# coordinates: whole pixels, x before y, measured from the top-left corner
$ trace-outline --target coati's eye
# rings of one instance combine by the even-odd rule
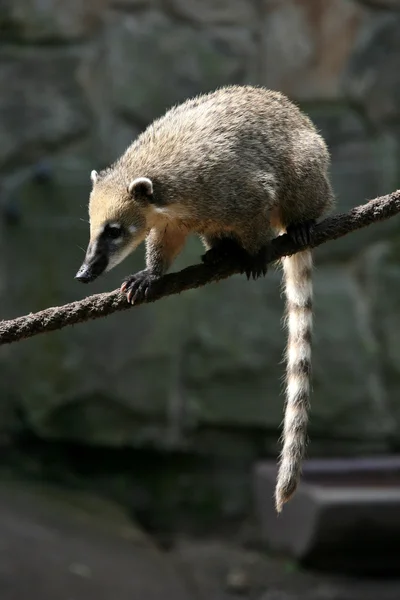
[[[112,239],[118,239],[122,234],[122,228],[118,225],[107,225],[104,230],[104,233],[107,238]]]

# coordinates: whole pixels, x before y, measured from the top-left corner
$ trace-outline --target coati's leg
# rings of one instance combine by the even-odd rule
[[[127,277],[121,287],[121,291],[126,293],[128,301],[133,304],[136,300],[146,297],[152,282],[166,273],[174,260],[181,251],[184,245],[187,235],[186,233],[177,228],[167,225],[164,229],[160,230],[153,228],[146,239],[146,269]]]

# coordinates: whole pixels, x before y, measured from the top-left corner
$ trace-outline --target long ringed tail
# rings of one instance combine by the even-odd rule
[[[313,297],[312,274],[312,255],[311,250],[306,250],[282,259],[286,302],[286,320],[288,332],[288,338],[286,356],[287,365],[286,370],[286,402],[283,426],[283,446],[280,459],[275,495],[276,510],[278,514],[296,490],[301,473],[307,442],[308,413],[310,404],[309,400],[311,384],[311,351],[313,318],[312,305]]]

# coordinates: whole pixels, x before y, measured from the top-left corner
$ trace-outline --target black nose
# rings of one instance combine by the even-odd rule
[[[104,253],[99,253],[94,258],[89,258],[89,260],[85,260],[75,276],[75,279],[83,283],[89,283],[93,281],[103,273],[107,267],[108,263],[108,256]]]
[[[94,280],[96,276],[93,273],[93,272],[88,265],[83,264],[78,271],[75,276],[75,279],[83,283],[88,283]]]

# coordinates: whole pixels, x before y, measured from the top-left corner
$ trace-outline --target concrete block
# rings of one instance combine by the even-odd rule
[[[277,470],[275,460],[257,463],[254,470],[254,488],[256,511],[260,524],[262,539],[272,551],[290,556],[306,567],[339,572],[378,575],[400,572],[400,457],[366,459],[312,460],[305,462],[302,480],[294,497],[285,506],[281,514],[277,516],[274,506],[274,494]]]

